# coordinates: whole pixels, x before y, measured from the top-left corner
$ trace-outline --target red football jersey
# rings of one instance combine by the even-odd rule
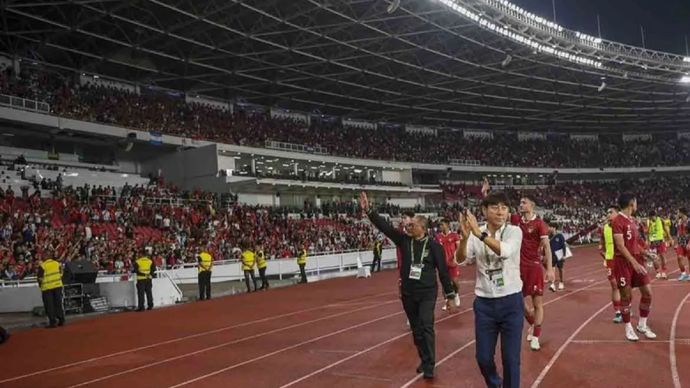
[[[521,266],[541,266],[541,261],[539,257],[539,249],[541,241],[544,236],[548,238],[549,231],[545,222],[541,219],[535,217],[534,219],[525,221],[524,218],[520,218],[519,225],[523,233],[520,258],[521,256]]]
[[[443,248],[445,254],[446,262],[447,266],[455,266],[455,262],[454,260],[457,247],[457,244],[460,240],[460,236],[455,232],[450,232],[445,235],[440,233],[435,237],[439,243]]]
[[[639,261],[641,261],[641,254],[640,243],[643,242],[639,238],[638,226],[634,220],[622,213],[621,213],[613,219],[612,224],[613,235],[619,234],[623,235],[624,243],[627,250]],[[616,245],[614,248],[614,259],[626,260]]]

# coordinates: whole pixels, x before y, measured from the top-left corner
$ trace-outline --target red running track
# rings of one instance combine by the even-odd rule
[[[463,272],[463,306],[459,312],[449,316],[437,308],[437,378],[431,383],[421,380],[414,370],[418,361],[395,288],[397,275],[392,271],[381,272],[370,279],[344,278],[183,305],[141,313],[122,313],[68,323],[65,327],[53,330],[37,329],[17,333],[0,350],[0,387],[182,387],[401,387],[405,386],[466,387],[484,387],[483,381],[474,359],[473,317],[471,309],[474,268]],[[657,339],[628,344],[623,335],[623,326],[611,323],[610,291],[601,260],[593,248],[582,248],[566,265],[567,290],[548,294],[541,352],[530,352],[525,341],[522,356],[522,387],[565,387],[678,387],[690,384],[690,370],[684,368],[690,361],[690,285],[671,280],[654,282],[653,308],[649,323],[658,335]]]

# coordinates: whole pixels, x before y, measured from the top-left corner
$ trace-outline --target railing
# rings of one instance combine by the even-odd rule
[[[310,154],[323,155],[328,155],[328,151],[327,148],[319,146],[311,146],[302,144],[298,144],[282,142],[267,140],[265,143],[265,148],[272,149],[294,152],[306,153]]]
[[[8,106],[14,108],[48,114],[50,113],[50,105],[47,103],[35,100],[27,99],[19,97],[11,96],[3,94],[0,94],[0,106]]]

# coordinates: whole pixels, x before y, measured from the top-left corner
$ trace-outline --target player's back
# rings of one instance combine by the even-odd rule
[[[634,220],[626,215],[621,213],[612,220],[612,227],[614,236],[619,234],[623,236],[624,246],[636,259],[640,260],[641,253],[640,248],[639,234],[637,225]],[[614,244],[614,258],[619,259],[626,260],[618,246]]]

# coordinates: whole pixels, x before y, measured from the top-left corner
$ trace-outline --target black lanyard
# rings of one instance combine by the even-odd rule
[[[420,257],[419,263],[416,264],[416,265],[420,265],[422,263],[423,259],[426,255],[427,252],[428,236],[424,239],[424,243],[421,256]],[[410,246],[410,248],[412,256],[412,264],[415,265],[415,256],[414,245],[414,239],[411,239]]]

